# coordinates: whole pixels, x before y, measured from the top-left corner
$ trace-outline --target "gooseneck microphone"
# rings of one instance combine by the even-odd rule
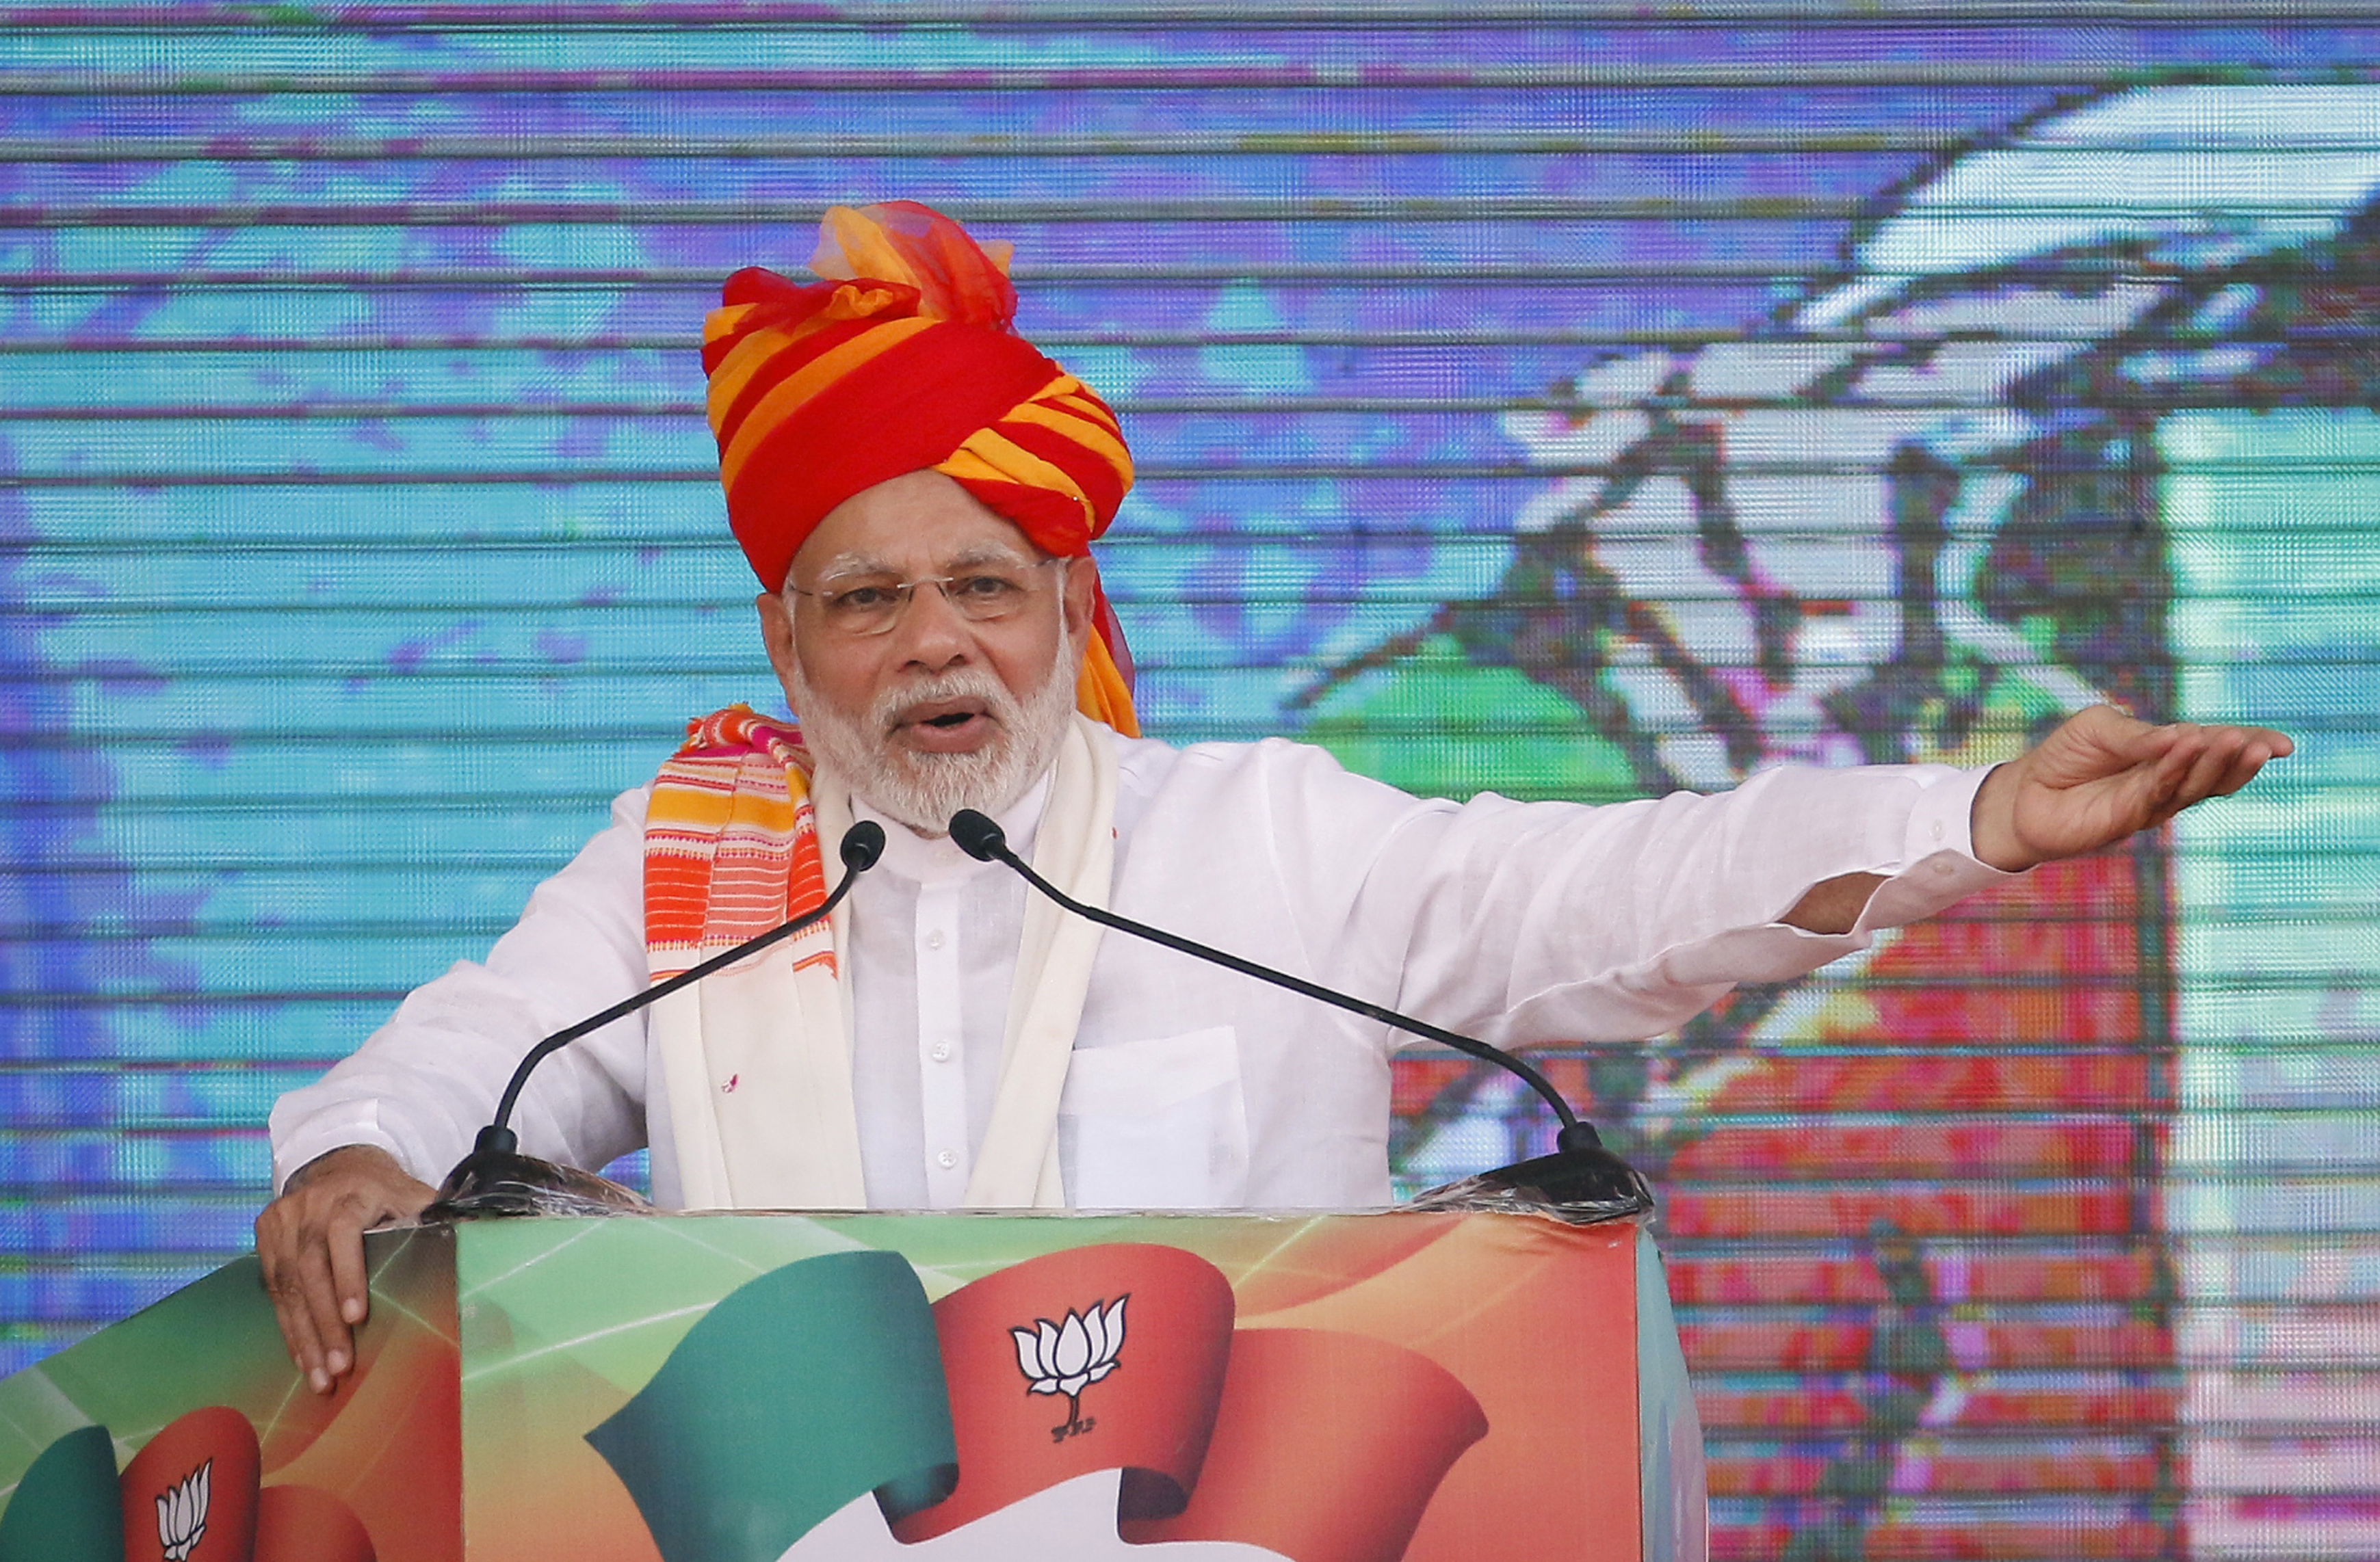
[[[844,833],[838,851],[846,873],[820,905],[540,1040],[522,1058],[501,1096],[492,1122],[479,1132],[472,1151],[450,1172],[423,1217],[429,1220],[498,1214],[584,1213],[643,1205],[638,1194],[593,1173],[521,1155],[510,1120],[528,1078],[545,1059],[577,1039],[639,1011],[719,970],[808,928],[832,914],[861,876],[879,862],[887,842],[882,826],[860,819]]]
[[[1573,1210],[1598,1221],[1647,1211],[1653,1206],[1649,1190],[1635,1170],[1604,1146],[1594,1125],[1581,1120],[1560,1092],[1535,1066],[1501,1048],[1072,898],[1036,872],[1007,845],[1002,827],[978,810],[962,809],[948,825],[951,840],[975,860],[1004,864],[1047,898],[1075,915],[1435,1042],[1494,1065],[1519,1078],[1550,1106],[1559,1123],[1554,1154],[1530,1159],[1423,1194],[1417,1204],[1452,1205],[1469,1203],[1513,1203]]]

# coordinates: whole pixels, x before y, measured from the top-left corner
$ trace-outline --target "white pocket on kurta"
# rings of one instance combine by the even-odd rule
[[[1067,1156],[1069,1202],[1081,1208],[1200,1208],[1232,1206],[1244,1202],[1247,1179],[1248,1136],[1235,1030],[1220,1025],[1177,1035],[1077,1049],[1072,1054],[1060,1108],[1061,1149]]]

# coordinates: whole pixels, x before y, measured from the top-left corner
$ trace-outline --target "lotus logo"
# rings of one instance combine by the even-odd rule
[[[1012,1327],[1021,1370],[1033,1394],[1066,1395],[1070,1410],[1066,1423],[1051,1429],[1053,1443],[1093,1430],[1097,1421],[1080,1415],[1080,1395],[1085,1387],[1114,1371],[1124,1338],[1126,1294],[1108,1305],[1097,1301],[1082,1313],[1068,1311],[1062,1325],[1039,1318],[1034,1328]]]
[[[204,1537],[210,1503],[211,1458],[170,1491],[156,1496],[158,1533],[165,1562],[187,1562]]]

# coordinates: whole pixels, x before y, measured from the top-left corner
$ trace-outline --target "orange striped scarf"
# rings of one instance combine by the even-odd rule
[[[828,891],[808,782],[811,762],[796,728],[770,722],[741,704],[689,722],[686,742],[661,769],[649,803],[645,838],[645,926],[651,976],[658,982],[821,904]],[[829,927],[823,923],[794,938],[795,969],[819,964],[833,975],[836,957]]]

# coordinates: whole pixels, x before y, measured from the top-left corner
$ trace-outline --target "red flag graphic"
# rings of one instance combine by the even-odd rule
[[[1229,1285],[1213,1265],[1180,1248],[1111,1243],[1047,1254],[988,1276],[942,1299],[934,1308],[956,1440],[960,1480],[948,1499],[894,1523],[892,1532],[905,1544],[929,1539],[1070,1478],[1122,1467],[1126,1510],[1151,1515],[1179,1510],[1198,1476],[1222,1383],[1235,1308]]]
[[[1185,1510],[1171,1518],[1125,1520],[1120,1532],[1128,1542],[1229,1541],[1257,1544],[1298,1562],[1393,1562],[1402,1555],[1448,1469],[1489,1430],[1477,1401],[1450,1372],[1416,1353],[1366,1336],[1310,1329],[1255,1328],[1236,1333],[1220,1410],[1200,1477]]]
[[[345,1502],[333,1494],[305,1485],[281,1484],[265,1487],[260,1494],[254,1562],[376,1562],[376,1552],[361,1522]]]
[[[257,1435],[245,1414],[226,1406],[211,1406],[189,1411],[164,1427],[127,1465],[119,1478],[128,1562],[250,1562],[255,1537],[260,1455]]]

